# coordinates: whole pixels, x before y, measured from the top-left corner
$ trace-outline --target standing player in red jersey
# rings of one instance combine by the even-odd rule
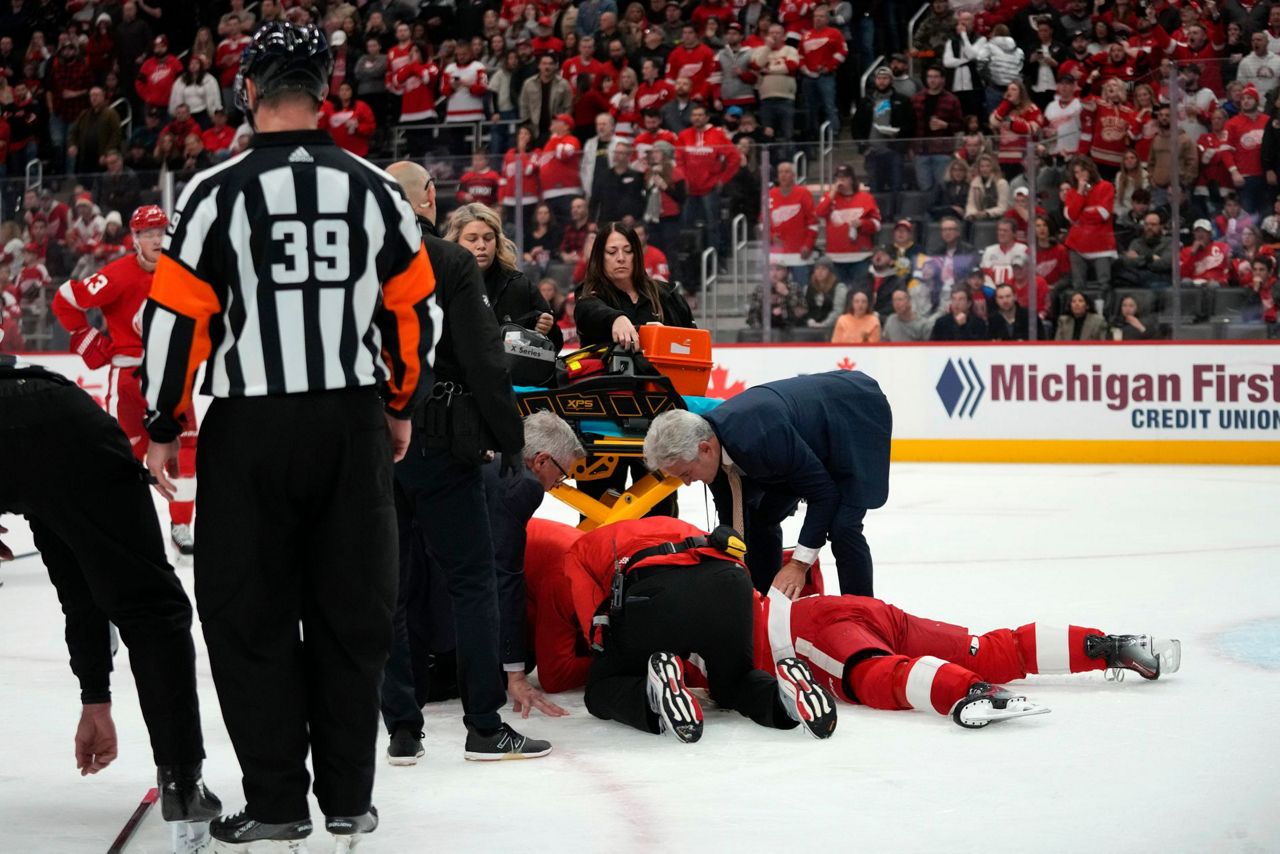
[[[139,326],[141,309],[148,296],[168,220],[161,207],[150,205],[137,208],[129,221],[136,253],[115,260],[84,280],[69,280],[60,287],[51,304],[54,314],[71,335],[71,346],[91,370],[110,365],[106,408],[128,436],[133,453],[140,462],[144,457],[149,443],[144,424],[145,406],[136,369],[142,362],[142,343]],[[178,497],[170,503],[171,540],[183,556],[195,552],[192,525],[197,427],[194,408],[185,414],[179,457],[180,484]],[[107,323],[103,333],[90,324],[86,312],[94,307],[100,309]]]

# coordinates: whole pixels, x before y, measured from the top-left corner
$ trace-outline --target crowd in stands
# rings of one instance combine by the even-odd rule
[[[837,341],[1149,337],[1162,335],[1175,308],[1190,322],[1212,318],[1225,306],[1276,335],[1274,244],[1280,243],[1277,176],[1280,172],[1280,2],[1241,0],[1171,3],[1159,0],[930,0],[912,31],[913,3],[767,0],[420,0],[213,0],[5,0],[0,16],[0,190],[0,318],[11,350],[38,328],[52,287],[130,250],[124,222],[137,204],[157,201],[169,175],[177,191],[195,173],[237,153],[253,135],[233,97],[240,52],[261,20],[286,19],[324,28],[336,61],[320,125],[351,152],[383,161],[405,155],[425,162],[460,204],[479,201],[500,210],[530,275],[552,287],[566,327],[571,327],[571,295],[598,225],[617,219],[645,226],[650,274],[679,281],[692,302],[698,296],[697,260],[708,245],[728,259],[731,219],[741,213],[768,244],[770,305],[757,293],[748,321],[777,328],[828,330]],[[814,164],[823,127],[834,135],[835,179],[822,187],[793,162],[799,152]],[[1175,256],[1181,269],[1180,299],[1167,299]],[[40,184],[27,180],[31,161],[41,161]],[[30,344],[56,349],[56,334]],[[1183,229],[1170,233],[1175,204]]]

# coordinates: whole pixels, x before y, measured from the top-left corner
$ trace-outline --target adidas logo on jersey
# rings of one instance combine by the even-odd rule
[[[302,147],[298,147],[290,154],[288,160],[292,163],[309,163],[314,162],[313,157]]]

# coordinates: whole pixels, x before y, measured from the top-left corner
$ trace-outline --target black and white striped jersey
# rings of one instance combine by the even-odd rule
[[[389,413],[407,418],[422,391],[429,389],[431,355],[442,328],[434,297],[435,276],[422,244],[414,213],[392,176],[335,145],[327,132],[307,130],[257,134],[245,152],[192,178],[175,208],[143,316],[144,359],[140,370],[152,439],[167,442],[179,434],[177,417],[190,403],[195,373],[207,361],[203,392],[218,397],[251,397],[380,385]]]

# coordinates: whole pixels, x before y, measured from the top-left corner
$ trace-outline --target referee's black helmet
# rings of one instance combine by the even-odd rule
[[[259,102],[287,92],[298,92],[313,96],[318,103],[324,98],[333,66],[333,58],[323,33],[314,26],[272,21],[265,23],[254,32],[251,42],[244,50],[236,80],[236,99],[238,107],[246,113],[250,113],[245,83],[248,79],[253,81]]]

